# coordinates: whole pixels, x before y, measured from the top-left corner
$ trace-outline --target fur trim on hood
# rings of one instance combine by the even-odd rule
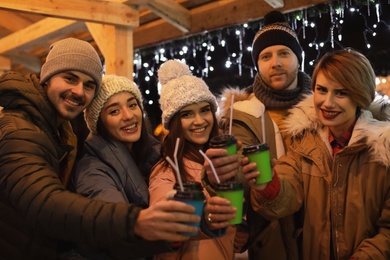
[[[241,89],[237,87],[230,87],[223,90],[222,94],[219,96],[218,101],[220,110],[217,114],[217,118],[219,119],[223,116],[229,114],[230,110],[230,106],[232,101],[232,97],[234,96],[234,103],[233,108],[240,111],[244,112],[258,118],[264,113],[265,108],[262,102],[257,99],[253,93],[249,94],[245,89]]]
[[[357,121],[349,145],[356,143],[363,138],[367,138],[366,142],[374,154],[378,161],[390,168],[390,101],[388,97],[383,97],[378,94],[368,110],[362,110],[362,114]],[[313,103],[313,95],[307,95],[303,101],[302,101],[293,108],[289,110],[289,115],[284,122],[286,131],[294,138],[299,138],[303,135],[305,131],[318,132],[324,141],[327,139],[327,130],[324,130],[323,126],[316,113]]]

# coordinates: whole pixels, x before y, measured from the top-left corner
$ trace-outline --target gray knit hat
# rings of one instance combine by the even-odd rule
[[[290,48],[294,52],[297,57],[300,65],[302,61],[302,48],[299,42],[299,40],[295,32],[286,21],[282,13],[278,11],[271,11],[265,15],[264,20],[264,25],[257,33],[254,38],[252,45],[252,59],[258,71],[258,57],[262,50],[268,47],[275,45],[284,45]]]
[[[98,54],[91,44],[85,41],[74,38],[67,38],[56,42],[51,45],[45,62],[41,69],[40,77],[40,81],[42,85],[52,77],[57,74],[66,71],[74,70],[75,71],[79,71],[88,75],[94,80],[97,85],[96,93],[98,93],[100,87],[103,69],[101,61]]]
[[[160,98],[160,102],[162,113],[162,122],[165,128],[168,129],[169,123],[174,114],[185,106],[203,101],[209,102],[214,114],[217,110],[218,106],[215,96],[210,91],[205,82],[200,78],[193,76],[189,68],[186,64],[176,60],[169,60],[162,64],[158,71],[158,75],[159,81],[162,87]]]
[[[140,91],[136,84],[128,78],[122,76],[112,75],[107,75],[103,77],[100,91],[98,93],[94,99],[89,106],[85,109],[84,114],[87,125],[89,129],[93,134],[97,134],[97,124],[100,113],[104,105],[110,97],[120,92],[126,91],[132,93],[137,100],[139,105],[143,109],[142,103],[142,99]]]

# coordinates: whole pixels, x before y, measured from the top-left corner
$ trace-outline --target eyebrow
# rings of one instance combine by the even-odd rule
[[[71,71],[64,71],[63,73],[74,77],[78,79],[80,79],[80,77],[76,74]],[[89,80],[85,83],[91,83],[96,85],[95,81],[93,80]]]
[[[112,107],[119,105],[119,102],[115,102],[111,104],[104,109],[105,110],[106,110]],[[134,100],[136,100],[136,98],[135,97],[132,97],[128,98],[126,102],[130,102]]]
[[[207,105],[206,105],[200,108],[200,110],[206,108],[211,107],[211,105],[209,104]],[[192,111],[192,109],[187,109],[189,110],[181,110],[180,113]]]

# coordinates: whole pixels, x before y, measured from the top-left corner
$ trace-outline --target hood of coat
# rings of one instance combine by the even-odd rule
[[[19,73],[10,71],[5,73],[0,76],[0,106],[5,109],[3,110],[22,111],[40,128],[54,136],[57,136],[57,119],[55,110],[53,109],[48,100],[44,89],[40,84],[39,79],[35,74],[31,74],[24,76]]]
[[[238,87],[231,87],[224,89],[221,95],[218,99],[219,106],[220,110],[217,114],[217,118],[220,119],[224,116],[229,115],[232,99],[234,96],[233,104],[234,102],[233,108],[240,111],[251,115],[258,118],[264,113],[265,107],[263,103],[257,99],[253,93],[249,94],[245,89],[241,89]]]
[[[363,110],[361,115],[357,121],[349,145],[357,143],[363,138],[377,159],[389,168],[390,166],[390,102],[389,98],[378,94],[368,110]],[[294,138],[301,138],[305,132],[318,132],[323,140],[327,142],[328,134],[328,130],[323,126],[316,113],[313,103],[313,95],[306,95],[305,99],[298,104],[293,108],[289,110],[289,115],[284,121],[286,132]]]

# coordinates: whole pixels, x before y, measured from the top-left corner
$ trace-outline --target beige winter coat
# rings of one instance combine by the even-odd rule
[[[274,169],[277,173],[281,181],[281,190],[274,200],[268,201],[260,197],[259,193],[252,189],[252,205],[257,212],[270,220],[279,218],[293,213],[302,208],[303,212],[303,259],[330,259],[331,249],[337,259],[373,259],[378,260],[390,259],[390,123],[374,120],[370,111],[363,111],[357,121],[348,145],[333,157],[328,135],[329,131],[327,127],[322,126],[314,111],[312,97],[310,96],[291,111],[291,116],[285,121],[290,132],[294,137],[291,150],[279,160]],[[389,119],[389,108],[387,107],[387,114],[381,111]],[[329,248],[332,242],[334,248]]]

